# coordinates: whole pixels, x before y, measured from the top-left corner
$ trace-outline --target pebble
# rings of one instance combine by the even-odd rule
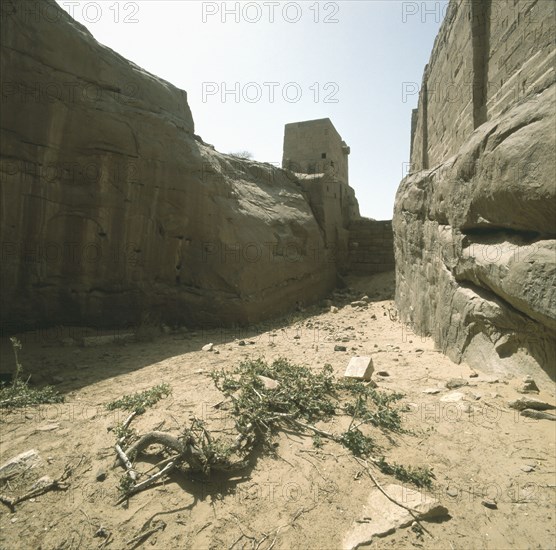
[[[334,351],[346,352],[347,350],[346,346],[345,346],[338,345],[334,346]]]
[[[338,308],[334,306],[331,306],[330,308],[330,312],[333,313],[338,313]]]
[[[247,343],[243,340],[240,340],[238,343],[239,346],[245,346],[246,344]]]
[[[536,470],[535,469],[535,468],[529,465],[523,465],[522,467],[521,465],[521,470],[528,473]]]
[[[457,488],[449,487],[446,490],[446,494],[449,496],[454,498],[458,496],[459,494],[459,492]]]
[[[463,393],[459,392],[453,392],[451,393],[446,395],[440,398],[440,401],[445,402],[457,402],[462,400],[465,396]]]
[[[492,509],[497,509],[497,505],[496,501],[490,499],[484,498],[483,500],[482,498],[481,504],[486,507]]]
[[[378,370],[377,375],[385,377],[387,377],[391,375],[386,371],[379,371]]]
[[[447,389],[454,389],[468,385],[468,382],[462,378],[455,378],[448,380],[445,385]]]
[[[426,389],[422,391],[422,393],[429,394],[436,394],[440,393],[441,390],[438,388],[426,388]]]
[[[214,346],[214,344],[212,343],[208,343],[210,344],[207,344],[202,347],[202,351],[209,352],[213,350]]]
[[[98,470],[95,476],[95,479],[100,482],[104,481],[106,479],[107,475],[106,470],[105,470],[102,468]]]

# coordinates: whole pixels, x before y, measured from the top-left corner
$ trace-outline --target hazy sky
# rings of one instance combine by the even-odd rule
[[[198,135],[222,152],[250,151],[256,160],[281,164],[284,125],[289,122],[329,117],[351,149],[350,161],[350,183],[355,189],[362,215],[379,219],[391,219],[395,193],[409,159],[411,109],[416,107],[422,73],[447,6],[447,0],[422,2],[389,0],[325,1],[208,2],[187,0],[87,1],[58,0],[59,4],[89,29],[96,39],[147,70],[187,91]]]

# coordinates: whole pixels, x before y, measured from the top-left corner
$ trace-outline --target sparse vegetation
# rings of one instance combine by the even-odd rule
[[[50,386],[46,386],[42,388],[33,388],[29,387],[29,381],[30,377],[25,381],[21,379],[23,371],[23,367],[19,360],[19,351],[23,348],[21,343],[17,338],[13,337],[10,339],[14,353],[16,366],[16,370],[10,385],[0,384],[0,408],[5,408],[9,409],[19,407],[34,406],[42,404],[50,404],[63,402],[64,398],[55,389]]]
[[[430,487],[433,477],[431,470],[402,466],[371,455],[380,449],[368,430],[376,428],[389,432],[403,433],[401,413],[394,405],[404,395],[397,393],[385,393],[376,391],[371,384],[353,380],[336,380],[331,365],[326,364],[318,373],[280,358],[269,364],[261,359],[242,361],[236,369],[214,371],[211,376],[216,386],[227,398],[237,434],[234,440],[214,438],[204,422],[197,418],[176,437],[166,432],[150,432],[139,438],[129,427],[129,422],[115,430],[121,444],[135,440],[124,453],[121,448],[119,455],[127,470],[120,488],[122,495],[120,501],[149,486],[174,468],[184,465],[190,470],[208,475],[214,470],[232,471],[245,468],[253,457],[255,449],[270,453],[276,453],[272,440],[274,434],[283,429],[312,434],[314,447],[321,448],[326,440],[341,444],[355,456],[371,460],[382,472],[421,487]],[[131,463],[141,452],[153,444],[160,445],[171,455],[157,464],[159,471],[144,481],[137,482]],[[167,384],[161,384],[146,391],[122,398],[108,404],[108,408],[122,408],[139,414],[171,391]],[[336,434],[317,427],[316,423],[329,421],[337,415],[351,416],[349,427],[342,433]],[[365,434],[361,429],[367,426]]]
[[[235,158],[245,160],[252,160],[254,155],[250,152],[246,150],[242,150],[235,152],[229,153],[229,155]]]
[[[163,383],[142,392],[138,392],[132,395],[125,395],[119,399],[108,403],[106,406],[108,410],[123,409],[138,414],[142,414],[149,407],[155,404],[161,399],[171,393],[171,387],[167,384]]]

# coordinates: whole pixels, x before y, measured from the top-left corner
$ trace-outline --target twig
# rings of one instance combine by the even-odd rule
[[[170,462],[159,472],[155,474],[146,480],[134,486],[127,491],[126,494],[121,496],[115,504],[119,504],[131,496],[143,490],[168,473],[173,469],[175,462]]]
[[[138,534],[138,535],[128,541],[126,545],[131,545],[137,542],[142,541],[150,536],[156,532],[160,530],[164,530],[166,526],[165,522],[161,520],[157,520],[159,521],[158,525]]]
[[[125,453],[121,448],[119,443],[115,445],[116,451],[120,459],[124,465],[130,478],[134,481],[137,479],[137,472],[134,471],[131,463],[129,459]]]
[[[15,498],[8,497],[4,495],[0,495],[0,501],[9,507],[14,513],[15,509],[15,505],[26,500],[30,499],[45,493],[51,490],[67,490],[68,484],[64,483],[65,479],[71,474],[71,470],[68,465],[67,465],[62,475],[57,479],[53,480],[26,493],[25,494]]]

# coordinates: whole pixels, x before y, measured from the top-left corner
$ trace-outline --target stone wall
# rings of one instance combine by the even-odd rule
[[[57,324],[116,326],[137,323],[145,314],[168,323],[216,325],[249,323],[291,310],[299,300],[308,304],[321,298],[336,284],[336,262],[299,180],[292,173],[264,164],[241,160],[217,152],[196,135],[185,92],[147,72],[95,41],[89,32],[65,13],[53,0],[34,2],[2,2],[1,54],[2,124],[0,139],[1,259],[0,323],[5,331]]]
[[[457,152],[475,129],[485,122],[500,115],[522,98],[544,88],[553,71],[554,53],[552,32],[554,28],[554,4],[549,0],[521,0],[517,2],[506,0],[460,0],[450,2],[443,24],[436,38],[430,60],[424,71],[412,144],[411,170],[416,171],[433,167]]]
[[[553,213],[556,202],[556,91],[554,65],[555,3],[550,1],[452,1],[435,42],[429,64],[425,67],[417,114],[413,116],[411,172],[401,183],[396,197],[393,222],[396,260],[396,301],[402,320],[416,332],[432,335],[440,348],[453,359],[500,373],[532,372],[537,365],[543,367],[552,377],[556,377],[556,218]]]
[[[349,272],[356,274],[374,274],[389,271],[393,271],[395,267],[392,224],[391,220],[379,221],[362,218],[361,220],[352,221],[349,227]]]

